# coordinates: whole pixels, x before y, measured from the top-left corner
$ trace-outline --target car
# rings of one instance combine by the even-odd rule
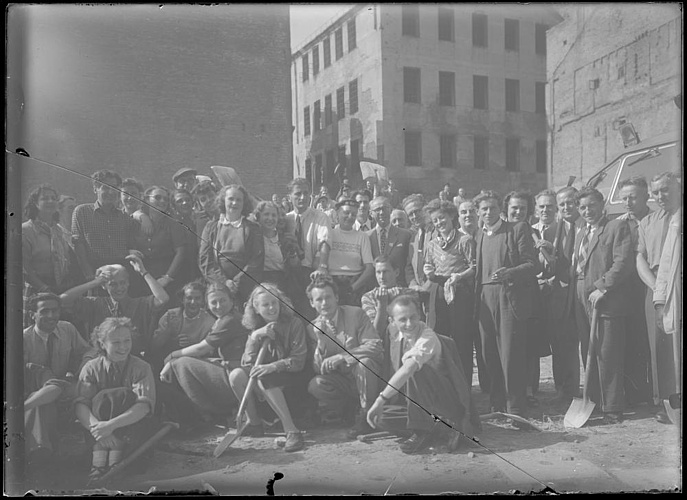
[[[587,185],[595,188],[603,194],[606,201],[606,213],[608,217],[615,218],[623,214],[625,210],[621,200],[618,185],[621,181],[630,177],[639,175],[645,177],[648,183],[657,174],[668,171],[674,171],[681,174],[682,168],[682,137],[677,133],[667,133],[641,142],[625,150],[588,180]],[[656,210],[658,207],[654,199],[650,198],[649,205],[652,210]]]

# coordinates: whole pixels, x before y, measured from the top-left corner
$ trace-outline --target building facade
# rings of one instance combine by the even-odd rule
[[[8,66],[12,74],[9,100],[10,144],[27,150],[32,157],[61,166],[22,159],[22,193],[43,182],[51,182],[62,193],[75,196],[80,204],[95,199],[89,176],[99,169],[110,169],[138,179],[145,185],[172,186],[172,174],[181,167],[192,167],[209,176],[212,164],[234,167],[250,192],[267,199],[275,192],[285,194],[285,186],[292,177],[289,5],[238,5],[194,6],[174,5],[156,6],[26,6],[15,10],[14,65]]]
[[[623,124],[630,123],[641,141],[661,134],[678,131],[681,127],[681,111],[675,103],[675,97],[681,93],[682,77],[682,12],[677,4],[654,5],[642,4],[577,4],[558,8],[563,20],[547,32],[547,78],[548,86],[547,106],[551,128],[550,141],[551,168],[549,182],[554,188],[564,185],[571,174],[577,177],[576,184],[583,184],[596,172],[623,152],[625,146],[620,131]]]
[[[422,192],[433,197],[447,181],[453,188],[464,187],[471,195],[486,187],[504,192],[521,186],[535,191],[547,185],[545,86],[546,82],[546,29],[561,19],[553,11],[534,6],[494,5],[369,5],[355,6],[321,30],[294,52],[291,67],[294,134],[294,175],[308,177],[316,187],[322,183],[334,188],[344,172],[355,183],[362,181],[358,162],[364,158],[383,164],[401,192]]]

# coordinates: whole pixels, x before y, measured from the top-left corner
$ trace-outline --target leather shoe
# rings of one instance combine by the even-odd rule
[[[604,424],[609,425],[617,424],[622,422],[623,420],[622,414],[618,412],[605,412],[603,418]]]
[[[298,451],[304,448],[304,441],[302,435],[300,431],[296,431],[294,432],[287,432],[286,440],[284,448],[286,452],[291,452]]]
[[[370,434],[376,432],[367,422],[366,413],[362,412],[356,416],[355,425],[350,429],[346,433],[348,439],[356,439],[357,436]]]
[[[419,452],[426,447],[430,443],[431,439],[430,433],[426,432],[422,432],[418,431],[413,434],[410,438],[403,442],[400,446],[401,451],[406,454],[414,454]]]
[[[655,415],[656,420],[660,423],[665,424],[670,424],[671,422],[666,412],[662,410]]]

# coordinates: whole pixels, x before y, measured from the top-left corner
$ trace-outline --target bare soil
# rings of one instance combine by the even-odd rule
[[[212,451],[228,429],[220,426],[210,426],[192,436],[182,437],[172,435],[158,446],[153,459],[146,469],[130,470],[106,484],[107,490],[92,490],[85,482],[91,456],[78,434],[65,436],[65,454],[56,473],[43,474],[31,485],[40,494],[104,493],[110,491],[217,492],[223,495],[264,495],[268,483],[278,471],[283,477],[272,484],[276,495],[311,494],[338,495],[419,493],[423,494],[543,491],[547,488],[557,492],[661,491],[681,491],[681,427],[658,423],[654,418],[655,408],[643,404],[626,410],[624,422],[604,426],[600,415],[594,414],[582,429],[564,429],[563,418],[569,406],[556,401],[549,358],[542,358],[542,379],[538,396],[540,406],[530,409],[528,416],[543,432],[518,430],[502,419],[485,421],[478,443],[463,439],[457,452],[449,452],[444,446],[436,445],[417,455],[402,454],[395,438],[366,443],[346,440],[344,427],[326,426],[305,432],[306,449],[289,454],[277,445],[276,438],[284,434],[273,433],[261,438],[241,438],[218,459],[213,458]],[[481,415],[488,412],[488,396],[479,392],[475,376],[472,393]]]

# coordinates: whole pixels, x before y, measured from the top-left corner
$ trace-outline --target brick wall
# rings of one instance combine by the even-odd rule
[[[234,166],[248,189],[263,198],[286,185],[292,174],[289,6],[166,6],[160,10],[157,6],[73,7],[26,6],[15,19],[31,34],[18,49],[17,61],[24,70],[22,84],[24,107],[13,143],[25,148],[33,156],[88,175],[101,168],[115,169],[125,176],[135,176],[146,184],[172,185],[171,174],[185,165],[209,175],[211,165]],[[89,181],[55,168],[23,160],[22,190],[41,182],[52,182],[63,192],[74,195],[82,202],[94,199]]]

